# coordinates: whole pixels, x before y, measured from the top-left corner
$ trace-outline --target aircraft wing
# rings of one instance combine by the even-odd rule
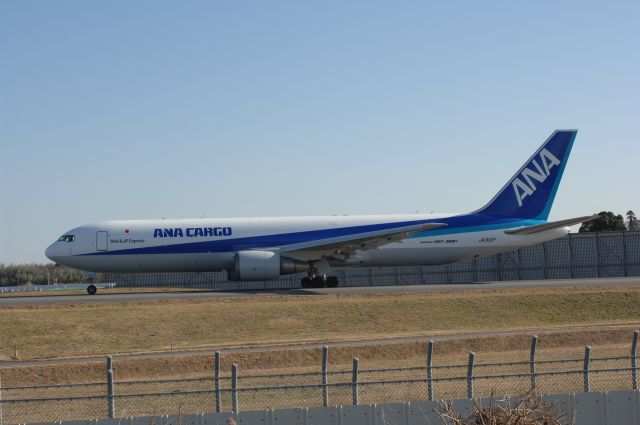
[[[398,227],[377,231],[368,232],[351,235],[336,237],[284,246],[280,248],[280,252],[305,251],[323,252],[323,255],[336,259],[344,260],[350,257],[355,251],[373,249],[388,244],[400,241],[409,237],[414,233],[426,230],[430,230],[447,226],[445,223],[424,223],[416,225]]]
[[[557,221],[536,225],[522,227],[515,229],[505,230],[504,233],[512,235],[524,235],[533,234],[557,228],[561,227],[570,226],[584,222],[594,220],[600,216],[596,214],[596,215],[585,216],[581,217]]]

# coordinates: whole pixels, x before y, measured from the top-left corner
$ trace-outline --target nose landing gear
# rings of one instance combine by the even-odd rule
[[[89,284],[87,287],[87,293],[90,295],[95,295],[97,291],[97,288],[94,283],[96,276],[95,272],[87,272],[86,271],[85,276],[86,279]]]

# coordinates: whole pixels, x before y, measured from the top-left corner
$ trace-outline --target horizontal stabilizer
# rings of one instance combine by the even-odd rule
[[[508,230],[505,231],[506,234],[515,235],[524,235],[533,234],[557,228],[563,227],[570,226],[593,220],[600,216],[596,214],[597,215],[592,215],[546,223],[538,225],[535,225]]]

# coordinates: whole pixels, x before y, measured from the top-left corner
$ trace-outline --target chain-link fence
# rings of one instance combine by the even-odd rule
[[[640,276],[640,231],[623,232],[584,233],[570,234],[563,238],[491,256],[439,266],[417,267],[339,269],[335,271],[341,286],[409,285],[414,284],[462,283],[511,280],[562,279],[608,277]],[[105,282],[114,282],[120,287],[182,287],[208,289],[236,290],[289,289],[300,288],[300,280],[305,274],[284,275],[277,280],[241,282],[228,281],[224,272],[202,272],[198,273],[106,273]]]
[[[175,415],[205,412],[240,411],[319,406],[381,403],[519,395],[530,392],[540,395],[564,393],[610,391],[629,389],[638,390],[637,344],[640,332],[634,331],[629,356],[601,357],[593,355],[590,347],[585,347],[584,357],[536,360],[537,337],[533,337],[528,361],[487,363],[477,362],[473,352],[465,364],[433,364],[433,341],[428,341],[426,348],[426,361],[423,365],[411,367],[360,369],[359,359],[354,357],[351,369],[328,370],[329,347],[324,346],[320,371],[271,374],[242,373],[235,362],[230,374],[221,372],[219,351],[214,357],[214,372],[209,376],[173,379],[115,380],[112,358],[107,359],[106,382],[28,386],[7,386],[0,388],[0,424],[7,425],[22,423],[96,419],[108,417]]]

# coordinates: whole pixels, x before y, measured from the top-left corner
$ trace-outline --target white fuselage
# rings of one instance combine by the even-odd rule
[[[452,224],[443,229],[415,233],[408,238],[373,249],[357,252],[346,261],[330,261],[331,267],[416,266],[442,264],[503,252],[561,237],[568,233],[569,229],[564,227],[528,235],[508,235],[503,230],[537,223],[530,220],[481,220],[472,215],[432,214],[404,215],[330,216],[262,218],[127,220],[109,221],[78,227],[67,232],[68,239],[55,242],[46,250],[46,255],[54,261],[83,270],[106,272],[205,271],[231,270],[234,265],[234,256],[237,251],[256,249],[277,249],[284,245],[352,232],[392,223],[442,221],[469,216],[476,221],[462,226]],[[315,257],[313,250],[303,250],[286,254],[297,260],[306,261]]]
[[[282,275],[307,271],[307,277],[301,280],[302,287],[337,286],[337,278],[330,275],[331,269],[338,267],[420,266],[443,264],[507,251],[561,237],[568,233],[567,224],[576,224],[592,217],[581,217],[553,222],[546,222],[576,134],[577,130],[556,130],[551,135],[483,208],[467,214],[438,214],[236,218],[173,220],[134,220],[108,221],[72,229],[46,250],[47,257],[59,263],[89,271],[120,272],[227,271],[230,280],[259,280],[274,279]]]

